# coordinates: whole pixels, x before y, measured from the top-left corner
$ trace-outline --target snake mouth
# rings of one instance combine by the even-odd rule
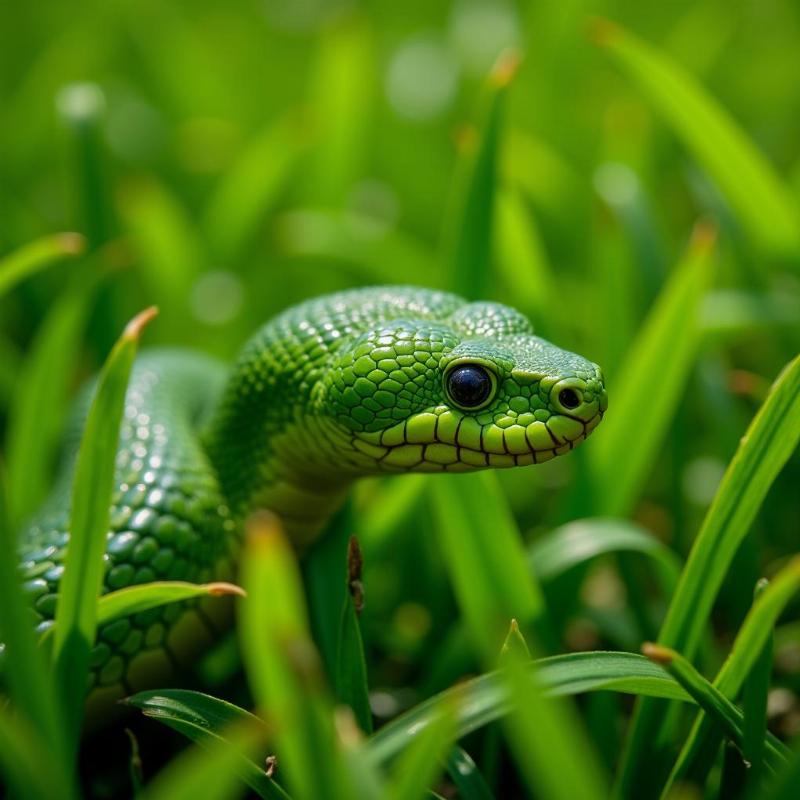
[[[413,427],[407,421],[380,432],[356,435],[352,440],[354,449],[372,460],[373,468],[383,472],[443,472],[462,472],[485,468],[502,468],[543,463],[570,451],[586,439],[601,422],[604,412],[598,405],[593,414],[584,419],[571,414],[558,413],[545,420],[535,419],[524,425],[514,423],[503,426],[493,423],[480,425],[474,417],[466,415],[457,416],[452,410],[441,407],[417,416]]]

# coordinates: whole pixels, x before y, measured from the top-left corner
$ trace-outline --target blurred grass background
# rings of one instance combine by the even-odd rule
[[[47,491],[63,419],[75,390],[100,364],[129,317],[152,302],[162,308],[146,344],[192,345],[230,360],[256,327],[291,302],[340,288],[386,282],[431,285],[507,302],[529,314],[540,332],[602,364],[609,382],[609,418],[582,450],[543,466],[500,473],[499,482],[527,542],[563,522],[594,515],[629,516],[683,560],[740,438],[778,372],[800,347],[800,218],[781,212],[800,206],[800,98],[794,78],[800,46],[800,7],[790,0],[673,2],[434,2],[260,1],[114,2],[39,2],[5,9],[0,41],[0,254],[61,230],[84,234],[87,252],[38,273],[0,297],[0,418],[14,521],[30,515]],[[464,639],[436,531],[446,526],[447,502],[422,477],[363,482],[355,497],[352,527],[363,541],[367,603],[362,623],[376,717],[387,718],[478,667]],[[655,637],[668,600],[639,560],[602,558],[545,584],[550,619],[539,636],[551,651],[608,648],[637,651],[643,638]],[[749,607],[757,577],[774,572],[798,546],[797,455],[779,477],[727,576],[713,616],[715,637],[703,650],[707,664],[715,669]],[[613,19],[681,67],[730,115],[780,186],[763,196],[746,165],[706,119],[687,111],[686,98],[614,49],[594,15]],[[790,614],[777,631],[772,729],[791,737],[800,728],[800,630]],[[600,694],[581,705],[588,728],[609,767],[619,755],[625,716]],[[646,362],[627,381],[623,365],[670,275],[674,300],[649,339],[664,368]],[[523,58],[500,100],[486,78],[499,56],[511,48]],[[476,251],[452,222],[466,219],[494,234]],[[481,182],[479,156],[488,138],[496,138],[496,158]],[[612,496],[625,469],[627,496]],[[317,587],[312,566],[306,576],[312,598]],[[686,253],[699,219],[707,223]]]

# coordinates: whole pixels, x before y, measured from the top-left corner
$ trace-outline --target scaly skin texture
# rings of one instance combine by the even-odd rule
[[[295,306],[267,323],[246,346],[232,371],[216,361],[184,351],[145,352],[136,363],[129,387],[118,455],[117,488],[113,502],[103,592],[157,579],[204,581],[232,578],[244,518],[257,507],[277,512],[298,549],[308,546],[343,500],[351,483],[359,476],[413,471],[450,472],[541,463],[574,448],[599,424],[607,404],[602,375],[597,365],[534,336],[529,322],[513,309],[493,303],[467,303],[454,295],[410,287],[376,287],[331,295]],[[89,700],[102,709],[115,699],[161,680],[172,668],[183,666],[219,633],[218,600],[174,604],[102,626],[93,653]],[[52,625],[67,540],[69,484],[86,402],[82,403],[71,428],[64,470],[51,500],[23,535],[22,566],[40,630]]]

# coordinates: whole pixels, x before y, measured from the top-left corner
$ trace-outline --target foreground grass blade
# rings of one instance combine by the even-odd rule
[[[417,738],[413,740],[394,765],[389,779],[387,795],[388,800],[419,800],[424,796],[444,767],[444,760],[453,743],[456,732],[456,709],[452,704],[446,703],[438,707],[429,723]]]
[[[662,291],[625,359],[620,377],[608,388],[614,404],[604,423],[603,434],[588,452],[591,469],[595,512],[605,516],[626,516],[630,511],[656,459],[689,377],[700,340],[699,307],[710,278],[716,232],[705,225],[698,225],[685,256]],[[642,387],[658,387],[658,391],[647,391]]]
[[[774,643],[773,628],[769,627],[769,634],[744,684],[742,703],[744,715],[743,747],[742,754],[744,759],[750,766],[747,777],[748,785],[753,791],[757,791],[761,783],[762,773],[761,765],[764,753],[767,730],[768,697],[772,668]],[[768,580],[762,579],[756,587],[756,598],[768,587]]]
[[[758,596],[739,630],[728,657],[714,681],[714,686],[728,698],[735,698],[763,652],[779,617],[791,600],[800,590],[800,558],[796,557],[774,577],[770,583]],[[691,731],[670,775],[661,796],[666,797],[672,785],[683,780],[688,775],[704,774],[710,766],[710,753],[715,750],[717,741],[714,737],[711,722],[701,713]]]
[[[90,649],[94,642],[97,622],[97,600],[100,593],[103,567],[102,556],[106,545],[120,424],[128,381],[142,329],[157,313],[152,307],[132,320],[112,351],[100,375],[94,399],[89,412],[76,464],[73,488],[69,542],[56,617],[54,652],[57,679],[56,684],[64,688],[62,692],[69,730],[74,732],[79,726],[84,697]]]
[[[79,355],[82,337],[90,311],[92,288],[79,281],[53,304],[34,340],[18,376],[9,413],[7,447],[12,525],[17,528],[33,514],[49,488],[53,463],[63,433],[64,411],[67,407],[70,385]]]
[[[714,686],[705,679],[691,664],[688,660],[672,649],[651,643],[645,643],[642,648],[645,655],[652,660],[662,665],[686,690],[709,717],[719,724],[739,749],[743,750],[744,736],[744,720],[742,712]],[[778,765],[785,761],[787,753],[784,746],[771,738],[766,744],[766,752],[771,766]]]
[[[800,252],[800,212],[790,193],[771,166],[729,114],[687,73],[665,55],[616,25],[599,19],[592,29],[594,40],[608,51],[687,146],[716,183],[729,202],[741,224],[760,247],[779,255],[799,256]]]
[[[70,790],[69,777],[62,771],[60,762],[54,762],[52,752],[40,738],[35,727],[27,721],[11,714],[9,709],[0,705],[0,774],[5,780],[6,786],[14,790],[13,797],[23,800],[59,800],[59,798],[76,796]],[[0,790],[4,783],[0,780]]]
[[[524,626],[543,621],[544,607],[541,591],[526,568],[525,557],[520,535],[505,498],[493,473],[481,472],[461,475],[442,475],[430,483],[436,526],[445,565],[469,628],[474,647],[487,666],[494,666],[511,618],[517,618]]]
[[[556,528],[531,544],[528,551],[528,564],[543,584],[552,581],[573,568],[600,556],[622,552],[643,554],[647,557],[666,595],[670,595],[676,586],[680,572],[680,561],[665,545],[639,525],[624,519],[598,518],[578,520]]]
[[[53,684],[46,672],[42,653],[36,646],[31,614],[22,589],[16,561],[17,543],[7,514],[6,493],[2,470],[0,470],[0,610],[0,640],[5,646],[3,663],[4,675],[15,709],[24,717],[23,724],[29,721],[46,747],[55,770],[67,773],[67,749],[63,740],[63,727],[60,717],[60,709],[53,690]],[[7,730],[2,724],[14,725],[19,721],[4,717],[0,722],[0,739]],[[68,782],[63,789],[67,795],[70,791]],[[4,711],[1,697],[0,712]],[[9,767],[14,766],[15,757]]]
[[[338,699],[350,706],[362,731],[368,734],[372,732],[372,717],[369,702],[366,661],[364,655],[359,619],[363,606],[363,586],[361,581],[362,558],[357,539],[353,535],[348,542],[348,564],[347,591],[343,600],[340,621],[337,651],[337,662],[335,686]]]
[[[670,605],[659,636],[659,643],[677,649],[688,658],[693,657],[713,604],[732,559],[746,534],[770,486],[795,448],[800,437],[800,357],[796,357],[778,376],[766,400],[752,422],[729,466],[693,546]],[[634,715],[620,779],[620,788],[626,795],[631,793],[646,759],[644,754],[654,741],[654,732],[660,724],[662,712],[659,706],[644,700]],[[761,650],[757,646],[754,656]]]
[[[123,701],[128,705],[140,709],[145,716],[159,721],[179,732],[196,743],[211,747],[229,734],[236,726],[250,725],[263,727],[264,736],[268,735],[269,730],[260,719],[247,711],[217,698],[197,692],[176,689],[172,690],[141,692]],[[288,800],[288,795],[266,775],[264,767],[243,753],[235,768],[240,777],[261,797],[267,800]]]
[[[276,518],[264,514],[253,517],[248,526],[248,538],[243,560],[242,583],[249,596],[241,605],[240,636],[245,666],[255,699],[275,726],[278,757],[292,795],[299,800],[319,800],[356,796],[348,774],[333,725],[333,706],[326,689],[319,657],[310,640],[299,572],[295,558]]]
[[[445,259],[450,277],[450,289],[470,299],[482,299],[486,297],[491,267],[493,216],[499,141],[503,108],[506,91],[518,68],[519,60],[517,54],[507,53],[502,55],[489,76],[485,109],[478,141],[470,144],[462,166],[451,207],[452,213],[445,224]]]
[[[217,597],[235,595],[242,597],[246,595],[241,588],[231,583],[219,582],[200,584],[178,581],[158,581],[150,583],[132,586],[109,593],[99,598],[97,605],[97,625],[102,625],[117,618],[138,613],[170,603],[206,596]]]
[[[566,700],[547,697],[535,669],[530,669],[518,651],[510,649],[506,653],[506,666],[500,673],[501,682],[505,684],[511,703],[510,712],[505,722],[508,740],[519,769],[529,788],[535,794],[552,800],[599,799],[607,796],[607,781],[594,750],[575,711]],[[573,768],[580,763],[580,769]]]
[[[216,739],[213,743],[206,741],[202,747],[195,746],[171,762],[140,795],[141,800],[195,800],[200,797],[206,800],[226,800],[244,795],[244,786],[240,778],[242,764],[247,756],[263,750],[265,739],[264,727],[256,723],[245,723],[227,731],[225,736]],[[264,796],[269,800],[286,797],[282,792]]]
[[[494,800],[492,793],[471,756],[462,747],[454,746],[451,750],[447,760],[447,772],[458,790],[461,800]]]
[[[605,652],[588,652],[542,659],[535,663],[537,680],[545,696],[570,695],[596,691],[611,691],[688,701],[692,700],[677,683],[659,667],[642,656],[627,653]],[[491,672],[460,684],[421,703],[384,726],[369,739],[369,749],[372,757],[379,763],[391,762],[429,722],[439,704],[449,697],[458,702],[458,739],[506,715],[513,704],[507,688],[498,672]]]
[[[86,243],[84,237],[76,233],[60,233],[44,237],[21,247],[0,260],[0,298],[19,282],[59,260],[80,255],[85,251]]]

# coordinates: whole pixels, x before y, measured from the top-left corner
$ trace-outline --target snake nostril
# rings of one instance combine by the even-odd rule
[[[575,390],[570,388],[566,388],[561,391],[558,396],[559,402],[562,406],[570,410],[578,407],[581,402],[580,398]]]

